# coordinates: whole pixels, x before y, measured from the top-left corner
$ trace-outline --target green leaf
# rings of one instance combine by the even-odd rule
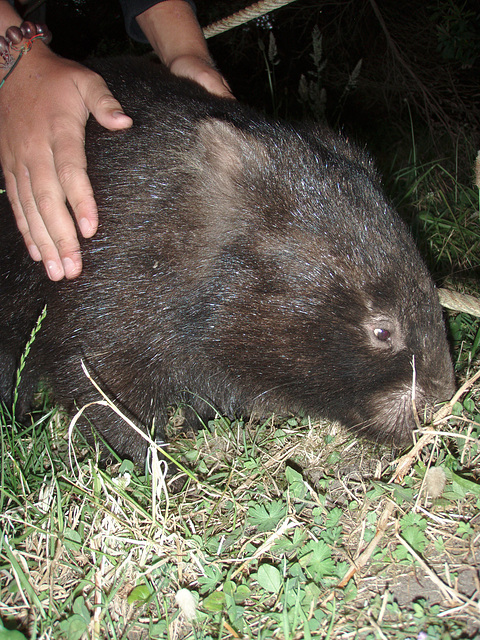
[[[473,534],[473,530],[472,526],[468,523],[460,522],[457,528],[456,535],[460,537],[468,537]]]
[[[457,474],[452,471],[448,470],[447,475],[453,486],[453,490],[463,498],[467,493],[471,493],[475,495],[480,496],[480,486],[474,482]]]
[[[287,554],[290,556],[294,554],[298,549],[302,548],[305,541],[306,536],[305,532],[298,528],[294,530],[293,539],[287,536],[283,536],[274,544],[273,549],[278,553]]]
[[[68,550],[75,551],[79,551],[81,547],[82,543],[82,539],[78,532],[67,527],[64,531],[64,536],[63,541],[64,545]]]
[[[80,640],[83,634],[88,631],[88,625],[85,621],[82,616],[78,615],[73,615],[60,623],[60,628],[64,633],[63,637],[68,638],[68,640]]]
[[[405,541],[409,543],[412,548],[416,551],[420,553],[424,551],[426,547],[428,542],[426,537],[423,531],[417,527],[413,526],[407,529],[402,530],[402,534]]]
[[[237,603],[241,603],[245,600],[250,597],[251,593],[251,589],[246,585],[242,584],[240,585],[239,585],[234,595],[235,601]]]
[[[2,623],[0,621],[0,640],[26,640],[26,636],[19,631],[15,630],[9,630],[4,628]]]
[[[222,577],[222,573],[216,565],[209,565],[204,568],[204,575],[199,578],[198,580],[200,587],[200,593],[203,594],[213,591],[216,588]]]
[[[424,517],[418,513],[412,512],[407,512],[400,520],[400,525],[403,532],[407,530],[411,527],[416,527],[423,531],[426,529],[428,523]]]
[[[163,620],[150,626],[149,631],[149,637],[153,639],[154,638],[161,638],[166,637],[167,627],[168,629],[168,623]]]
[[[414,499],[414,491],[410,488],[402,487],[399,485],[395,485],[395,488],[393,494],[395,501],[400,504],[404,502],[411,503]]]
[[[333,451],[333,452],[329,454],[326,460],[327,465],[331,465],[332,466],[338,463],[341,459],[341,454],[337,451]]]
[[[475,403],[473,399],[471,398],[466,398],[463,402],[463,406],[465,410],[471,413],[475,412]]]
[[[120,467],[118,471],[118,475],[122,475],[127,472],[132,473],[133,472],[135,468],[134,463],[130,460],[123,460]]]
[[[236,591],[236,583],[230,580],[228,580],[224,582],[223,587],[223,592],[226,594],[231,595],[233,596]]]
[[[75,599],[73,606],[73,612],[83,618],[87,625],[90,623],[91,618],[90,613],[85,605],[85,602],[83,597],[80,596]]]
[[[225,605],[226,599],[225,594],[222,592],[215,591],[217,592],[212,593],[203,600],[203,607],[209,611],[217,613],[222,611]]]
[[[307,570],[315,581],[326,576],[335,576],[335,563],[331,557],[331,551],[327,544],[321,540],[319,541],[310,541],[304,548],[305,552],[299,559],[299,564]]]
[[[453,405],[452,410],[452,415],[457,416],[462,416],[463,406],[460,402],[457,402]]]
[[[140,604],[144,604],[148,602],[152,594],[149,586],[144,584],[136,586],[130,593],[127,598],[127,604],[132,605],[136,603]]]
[[[314,583],[310,582],[305,586],[303,600],[304,607],[309,609],[311,607],[312,603],[316,603],[320,596],[322,592],[320,588]]]
[[[344,602],[349,602],[354,600],[357,596],[357,587],[354,581],[350,580],[348,584],[345,586],[344,591]]]
[[[285,470],[286,479],[289,485],[289,490],[291,495],[296,498],[303,500],[307,494],[308,491],[303,478],[301,474],[291,467],[287,466]]]
[[[339,522],[343,514],[342,508],[335,507],[328,512],[325,523],[326,528],[335,527]]]
[[[256,579],[260,586],[268,592],[276,594],[280,591],[283,582],[280,571],[274,566],[266,564],[261,564],[256,575]]]
[[[261,505],[253,504],[248,508],[248,519],[250,524],[257,527],[260,532],[270,531],[275,529],[287,513],[287,506],[281,501],[274,501],[269,505],[259,504]]]

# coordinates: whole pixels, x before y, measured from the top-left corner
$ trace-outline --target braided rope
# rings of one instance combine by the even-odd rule
[[[439,299],[442,306],[453,311],[464,312],[477,317],[480,317],[480,301],[477,297],[442,288],[438,290]]]
[[[204,37],[207,39],[236,27],[268,13],[276,9],[296,1],[294,0],[261,0],[252,5],[212,24],[203,29]]]

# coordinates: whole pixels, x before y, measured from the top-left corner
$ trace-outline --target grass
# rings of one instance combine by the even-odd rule
[[[431,271],[438,277],[446,278],[457,286],[461,283],[478,294],[478,266],[480,262],[480,184],[475,185],[475,168],[478,158],[469,141],[459,141],[453,160],[435,160],[423,163],[419,157],[413,124],[411,130],[411,150],[405,165],[391,171],[389,190],[393,195],[398,210],[410,224],[415,235],[422,253],[427,260]],[[480,180],[477,168],[476,181]],[[422,140],[419,144],[425,146],[426,142]],[[443,146],[451,146],[447,142]]]
[[[422,440],[423,446],[408,459],[408,469],[394,482],[399,453],[358,440],[333,423],[312,423],[308,417],[273,418],[261,423],[240,422],[218,417],[197,434],[179,434],[172,423],[168,454],[182,466],[170,465],[170,475],[156,457],[147,476],[126,461],[101,469],[96,456],[75,432],[70,442],[68,420],[43,397],[29,425],[21,425],[5,410],[1,411],[0,564],[0,640],[43,639],[162,639],[223,640],[235,638],[292,640],[306,638],[425,640],[480,637],[480,583],[477,569],[480,558],[480,384],[476,381],[451,408],[448,419],[435,424]],[[416,160],[396,177],[398,191],[407,194],[399,204],[409,213],[431,265],[454,282],[480,264],[478,193],[438,163],[422,167]],[[460,312],[449,317],[459,382],[472,377],[478,370],[479,320]],[[469,291],[475,288],[474,279],[465,279]]]
[[[142,476],[126,461],[102,470],[81,441],[73,443],[79,462],[69,463],[66,421],[57,410],[42,411],[28,428],[9,424],[9,415],[3,412],[2,531],[0,554],[0,612],[6,628],[0,638],[14,638],[12,628],[34,638],[206,638],[455,638],[470,637],[479,624],[478,579],[473,568],[480,544],[480,489],[476,474],[480,464],[480,421],[477,390],[472,389],[454,409],[461,416],[438,428],[430,444],[424,447],[402,484],[389,484],[395,464],[391,450],[358,442],[334,424],[312,424],[309,419],[269,420],[259,425],[218,418],[197,434],[174,435],[168,452],[190,470],[166,475],[162,463],[156,463],[150,476]],[[383,533],[365,565],[341,589],[339,585],[358,556],[383,526]],[[440,469],[441,490],[425,480],[427,468]],[[387,522],[381,524],[389,504]]]

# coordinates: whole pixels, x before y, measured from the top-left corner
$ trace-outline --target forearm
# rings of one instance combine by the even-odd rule
[[[0,35],[4,36],[7,29],[11,26],[19,26],[22,22],[21,18],[11,5],[5,0],[0,0]]]
[[[183,0],[163,0],[137,16],[137,21],[140,27],[154,49],[166,66],[171,67],[173,62],[181,56],[192,56],[203,60],[211,64],[211,58],[201,29],[190,5]]]
[[[216,68],[210,55],[200,26],[197,21],[195,14],[189,3],[184,0],[165,0],[154,5],[140,14],[136,18],[138,24],[154,49],[164,63],[175,75],[193,80],[215,95],[232,98],[232,94],[227,82]]]

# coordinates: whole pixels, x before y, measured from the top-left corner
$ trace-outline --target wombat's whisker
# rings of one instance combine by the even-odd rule
[[[276,385],[257,394],[256,396],[252,397],[251,401],[252,405],[258,400],[275,391],[281,388],[290,387],[288,386],[293,387],[294,383],[290,381],[280,384]]]

